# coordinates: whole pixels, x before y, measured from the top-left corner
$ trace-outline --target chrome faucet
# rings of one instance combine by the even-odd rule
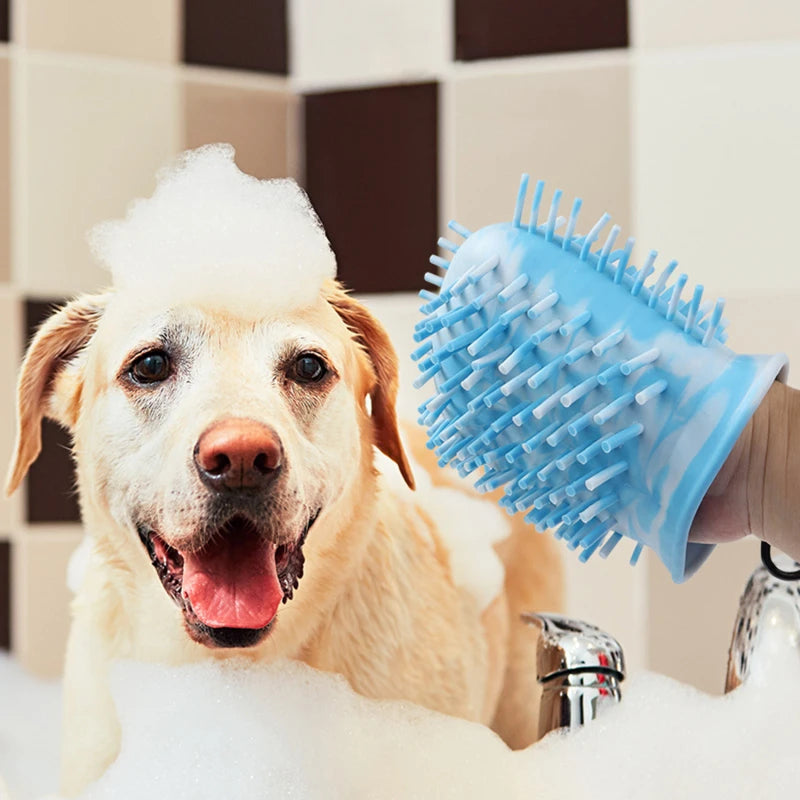
[[[760,641],[767,632],[775,640],[779,640],[783,645],[800,653],[800,582],[793,580],[789,581],[776,576],[763,566],[759,566],[752,574],[741,597],[729,652],[725,689],[726,693],[738,687],[749,678]]]
[[[537,679],[543,688],[539,717],[539,738],[556,729],[571,729],[583,726],[595,718],[607,707],[619,703],[621,699],[620,685],[625,675],[623,650],[614,638],[593,625],[554,614],[522,614],[523,622],[540,628],[540,636],[537,648]]]

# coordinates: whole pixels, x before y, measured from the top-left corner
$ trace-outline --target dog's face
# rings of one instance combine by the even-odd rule
[[[331,283],[313,306],[252,321],[213,307],[177,305],[160,307],[148,298],[108,295],[75,301],[52,318],[32,342],[20,379],[20,438],[10,480],[12,490],[38,452],[40,416],[52,416],[73,431],[83,507],[107,512],[126,541],[114,543],[130,557],[150,562],[166,593],[181,609],[189,636],[208,646],[249,646],[269,634],[281,603],[291,600],[303,574],[306,537],[333,535],[333,524],[314,525],[319,520],[347,517],[343,505],[352,504],[371,469],[371,447],[375,444],[396,461],[409,484],[412,480],[399,442],[393,405],[396,391],[396,363],[385,333],[365,309]]]

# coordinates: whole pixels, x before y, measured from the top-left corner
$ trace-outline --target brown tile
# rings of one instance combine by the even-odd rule
[[[455,0],[455,47],[457,60],[467,60],[622,47],[628,46],[628,20],[626,0],[562,0],[558,2],[522,2],[518,0]]]
[[[42,451],[28,472],[26,507],[27,521],[33,523],[60,522],[80,522],[80,511],[77,496],[74,465],[70,453],[71,442],[68,433],[55,423],[45,420],[42,427]]]
[[[46,300],[42,299],[29,299],[25,301],[24,318],[24,342],[26,347],[42,323],[61,305],[63,301],[59,299]]]
[[[437,174],[438,84],[425,83],[306,95],[304,107],[305,147],[305,183],[311,200],[324,225],[338,260],[340,278],[350,287],[363,292],[419,289],[437,238],[438,197]]]
[[[198,82],[189,80],[184,88],[185,147],[192,148],[215,142],[230,142],[236,149],[236,162],[244,172],[262,178],[283,177],[289,174],[290,167],[289,150],[290,115],[294,114],[296,106],[295,98],[287,92],[273,91],[244,87]]]
[[[238,0],[234,3],[221,4],[218,0],[184,0],[184,62],[189,63],[283,74],[288,72],[287,0]]]
[[[11,21],[11,12],[9,0],[0,0],[0,41],[6,42],[10,41]]]
[[[11,543],[7,541],[0,541],[0,649],[10,650],[11,644]]]
[[[44,421],[42,427],[42,451],[30,469],[27,480],[26,520],[33,523],[56,522],[75,522],[81,520],[75,485],[75,473],[70,451],[70,437],[61,427],[51,421]],[[55,303],[38,300],[27,300],[25,309],[26,341],[31,337],[40,323],[51,314]]]

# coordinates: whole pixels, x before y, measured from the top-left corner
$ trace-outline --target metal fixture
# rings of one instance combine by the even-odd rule
[[[616,639],[593,625],[554,614],[529,613],[522,616],[524,623],[539,627],[540,635],[537,650],[537,679],[543,688],[539,719],[539,737],[555,729],[571,729],[583,726],[598,716],[607,707],[619,703],[621,699],[620,685],[625,675],[623,651]]]
[[[780,578],[763,566],[759,566],[752,574],[741,598],[730,647],[725,687],[726,694],[746,681],[750,675],[753,658],[763,631],[768,626],[773,637],[777,635],[780,640],[800,649],[800,583]]]

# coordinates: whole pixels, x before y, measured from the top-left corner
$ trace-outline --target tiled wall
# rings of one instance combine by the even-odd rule
[[[800,102],[793,78],[800,68],[800,8],[794,0],[763,0],[756,15],[750,0],[565,0],[559,3],[475,0],[182,0],[21,0],[0,6],[0,37],[15,44],[0,55],[0,267],[0,322],[8,346],[0,351],[9,377],[16,368],[24,341],[52,301],[102,285],[107,277],[89,258],[83,232],[96,221],[121,214],[130,198],[150,192],[156,169],[182,149],[214,141],[231,141],[243,169],[261,177],[294,175],[306,186],[338,254],[342,279],[369,298],[390,326],[402,355],[407,353],[421,275],[436,237],[451,216],[471,227],[509,218],[518,176],[524,170],[584,199],[584,220],[606,210],[645,244],[677,257],[711,289],[732,295],[733,340],[741,349],[798,350],[800,335],[794,309],[800,295],[800,280],[793,264],[794,189],[799,179]],[[724,549],[687,587],[673,587],[653,558],[632,571],[622,558],[582,566],[567,557],[568,611],[603,625],[621,638],[633,669],[649,666],[714,691],[721,687],[729,628],[743,581],[756,559],[752,541]],[[41,672],[56,673],[62,660],[68,597],[62,579],[68,556],[80,537],[66,438],[55,426],[46,426],[44,453],[21,496],[0,503],[0,646],[11,645],[26,664]],[[11,380],[0,394],[0,453],[10,453],[13,432]],[[412,367],[404,358],[402,408],[413,408]]]

